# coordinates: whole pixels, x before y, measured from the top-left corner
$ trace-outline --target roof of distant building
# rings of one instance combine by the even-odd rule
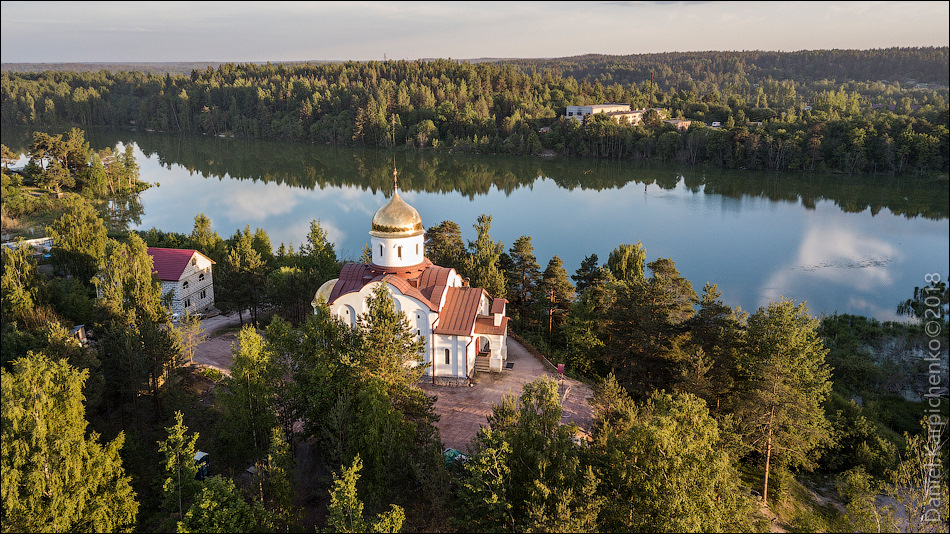
[[[154,247],[148,247],[147,251],[153,260],[153,271],[157,274],[159,279],[167,281],[176,281],[180,279],[182,274],[192,258],[196,254],[204,255],[193,249],[177,249]]]

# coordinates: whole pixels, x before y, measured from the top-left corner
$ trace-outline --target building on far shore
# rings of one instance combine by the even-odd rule
[[[662,121],[675,127],[679,131],[684,131],[688,130],[690,126],[692,121],[687,119],[671,119]]]
[[[191,249],[177,249],[148,247],[148,254],[153,258],[153,271],[161,281],[163,299],[167,294],[172,294],[169,312],[174,316],[181,316],[187,311],[193,314],[206,312],[214,308],[214,294],[212,270],[213,261],[198,251]]]
[[[582,122],[589,116],[599,113],[602,113],[619,123],[638,125],[642,120],[644,114],[651,109],[655,110],[659,113],[661,118],[665,116],[666,111],[660,108],[650,108],[631,110],[629,104],[610,103],[585,106],[567,106],[565,116],[568,118]]]
[[[374,214],[370,231],[372,255],[370,264],[348,263],[343,266],[339,278],[328,281],[319,288],[312,303],[316,313],[317,307],[325,305],[348,325],[356,327],[360,315],[367,313],[367,299],[380,284],[385,286],[394,302],[396,310],[404,314],[417,335],[425,341],[424,364],[430,364],[425,377],[437,384],[467,384],[475,371],[503,371],[507,358],[507,334],[506,299],[492,297],[484,289],[472,287],[454,269],[435,265],[424,255],[424,230],[419,213],[399,197],[398,186],[391,199]]]

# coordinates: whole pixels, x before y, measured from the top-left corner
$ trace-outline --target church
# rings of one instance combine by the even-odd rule
[[[398,196],[398,181],[392,198],[375,213],[369,233],[372,252],[371,264],[349,263],[343,266],[339,278],[328,281],[316,292],[313,307],[326,303],[330,311],[351,326],[355,326],[359,316],[367,311],[366,301],[378,284],[385,284],[398,310],[405,315],[417,335],[425,340],[425,363],[430,363],[426,377],[434,383],[449,384],[467,383],[476,371],[503,371],[507,358],[507,334],[506,299],[494,298],[483,289],[473,287],[453,269],[435,265],[425,257],[424,242],[425,232],[419,212]]]

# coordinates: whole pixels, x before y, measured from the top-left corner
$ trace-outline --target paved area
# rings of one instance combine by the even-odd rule
[[[481,426],[487,426],[487,416],[491,414],[492,406],[501,401],[504,395],[509,393],[516,397],[520,396],[523,385],[545,375],[557,378],[557,374],[544,366],[541,361],[510,336],[508,342],[508,363],[513,364],[512,369],[496,373],[480,373],[475,376],[473,387],[436,386],[424,383],[421,387],[427,394],[437,396],[435,408],[441,419],[437,424],[445,447],[468,452],[468,445]],[[233,332],[217,334],[220,329],[240,323],[236,313],[229,316],[221,315],[204,319],[201,326],[208,338],[196,348],[195,364],[216,368],[228,376],[232,357],[232,348],[237,342],[237,334]],[[561,383],[560,389],[562,400],[562,423],[574,422],[583,431],[588,433],[593,417],[593,413],[587,399],[593,395],[590,387],[578,381],[565,377]]]
[[[493,404],[500,402],[504,395],[509,393],[516,397],[520,396],[523,385],[545,375],[557,378],[556,373],[548,370],[539,360],[516,341],[508,337],[508,363],[514,363],[512,369],[497,373],[479,373],[474,380],[474,387],[435,386],[427,384],[421,386],[428,394],[437,396],[435,410],[441,417],[437,424],[445,447],[468,452],[468,445],[481,426],[487,426],[487,416],[491,414]],[[564,378],[560,390],[562,394],[562,423],[574,422],[583,432],[589,432],[594,413],[586,400],[592,396],[592,390],[585,384],[569,378]]]

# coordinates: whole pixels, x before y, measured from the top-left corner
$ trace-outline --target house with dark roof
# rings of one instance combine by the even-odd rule
[[[163,300],[171,295],[169,313],[181,315],[187,310],[192,313],[206,312],[214,307],[214,294],[212,270],[214,262],[208,257],[193,249],[177,249],[149,247],[148,254],[153,258],[153,271],[161,281]]]
[[[370,264],[350,263],[343,266],[339,278],[328,281],[317,291],[313,303],[316,313],[318,306],[328,306],[329,310],[351,326],[357,325],[358,318],[367,311],[367,299],[381,283],[387,288],[397,309],[405,315],[417,335],[425,340],[424,364],[429,364],[426,377],[434,383],[467,383],[476,371],[503,371],[507,357],[507,334],[506,299],[492,297],[484,289],[471,287],[454,269],[434,265],[424,254],[424,229],[418,212],[399,197],[398,186],[392,198],[374,214],[370,231],[372,255]]]

